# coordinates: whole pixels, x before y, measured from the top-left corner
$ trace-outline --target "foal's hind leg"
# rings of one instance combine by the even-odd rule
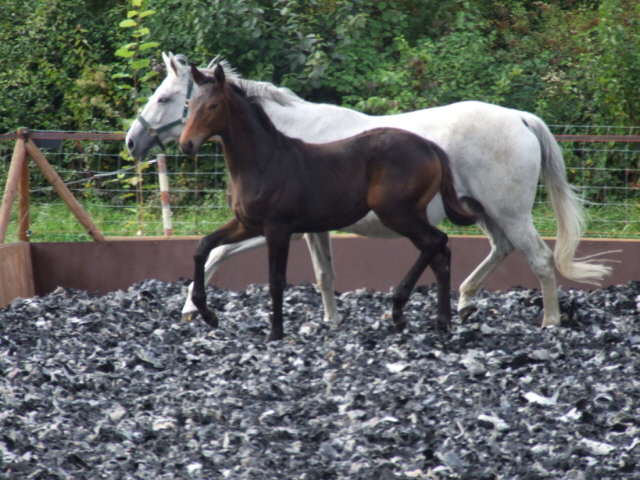
[[[436,327],[438,330],[445,331],[451,329],[451,286],[450,275],[451,251],[445,244],[440,252],[435,255],[431,263],[431,267],[436,278],[437,290],[437,308]]]
[[[426,218],[399,218],[397,213],[395,217],[385,219],[380,213],[376,212],[386,226],[409,239],[420,251],[418,259],[396,289],[393,296],[393,304],[392,315],[394,326],[397,332],[403,331],[406,326],[406,321],[403,310],[418,280],[426,268],[431,264],[438,282],[438,312],[436,326],[438,330],[448,330],[450,326],[451,313],[450,304],[450,250],[446,245],[448,238],[446,234],[429,224]]]

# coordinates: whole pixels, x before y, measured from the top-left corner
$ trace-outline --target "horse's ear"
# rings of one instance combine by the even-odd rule
[[[193,79],[194,82],[199,86],[206,82],[206,76],[193,64],[191,64],[191,75]]]
[[[168,71],[174,73],[175,77],[179,77],[180,75],[179,68],[176,60],[173,54],[171,53],[170,52],[168,56],[163,53],[163,58]]]
[[[216,86],[221,87],[224,85],[225,81],[225,76],[224,69],[221,64],[219,64],[215,67],[214,72],[214,77],[216,84]]]

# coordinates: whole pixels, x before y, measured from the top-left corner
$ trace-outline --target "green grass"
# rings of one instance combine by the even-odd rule
[[[160,205],[152,200],[140,210],[134,206],[117,206],[97,201],[82,201],[83,207],[105,236],[160,236],[164,235]],[[75,217],[61,200],[56,200],[45,203],[32,202],[30,213],[31,241],[44,242],[91,241]],[[587,228],[584,236],[592,238],[613,238],[640,239],[640,208],[625,208],[621,206],[607,206],[587,208]],[[214,230],[230,219],[231,215],[223,199],[218,197],[211,205],[181,206],[172,206],[173,235],[204,235]],[[543,237],[552,237],[556,235],[556,227],[555,218],[549,204],[536,204],[534,211],[534,226]],[[445,220],[438,226],[450,235],[484,235],[477,226],[467,227],[458,227]],[[8,228],[6,242],[18,241],[17,209],[14,205],[11,221]]]
[[[591,206],[586,209],[586,228],[583,237],[588,238],[605,238],[640,239],[640,207],[628,207],[612,205],[605,206]],[[542,237],[556,237],[556,220],[552,209],[549,204],[535,204],[533,212],[534,226]],[[477,226],[465,227],[459,227],[446,220],[439,225],[448,235],[484,235]]]
[[[161,209],[159,205],[148,205],[141,208],[122,206],[116,208],[112,205],[93,202],[83,202],[83,208],[105,236],[164,236]],[[76,218],[62,201],[41,204],[32,204],[30,208],[30,242],[58,242],[91,241],[91,238],[85,231]],[[231,213],[225,208],[210,206],[196,206],[187,208],[172,208],[173,235],[203,235],[211,232],[231,218]],[[14,207],[5,242],[18,241],[18,225],[16,208]]]

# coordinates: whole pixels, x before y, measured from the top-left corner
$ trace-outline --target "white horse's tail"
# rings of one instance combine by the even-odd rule
[[[556,218],[557,226],[557,237],[554,252],[555,263],[558,270],[564,277],[576,281],[599,285],[603,278],[611,273],[611,268],[595,261],[592,257],[575,258],[577,248],[584,231],[585,223],[585,214],[581,199],[575,193],[575,188],[567,182],[565,166],[562,154],[558,144],[547,126],[539,117],[532,115],[527,115],[522,118],[538,139],[541,147],[542,159],[542,174]]]

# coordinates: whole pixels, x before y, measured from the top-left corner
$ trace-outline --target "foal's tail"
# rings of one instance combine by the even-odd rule
[[[442,171],[442,179],[440,187],[440,192],[442,199],[445,212],[450,221],[457,225],[464,226],[468,226],[477,222],[478,217],[474,214],[465,209],[457,195],[454,185],[454,179],[449,162],[449,158],[445,151],[441,149],[438,145],[433,144],[434,149],[440,160]]]
[[[575,193],[575,188],[567,182],[564,160],[558,144],[546,124],[537,116],[523,112],[519,112],[524,122],[537,137],[541,147],[542,159],[542,174],[556,218],[557,226],[557,238],[554,253],[555,264],[558,270],[564,277],[577,281],[599,285],[603,278],[611,273],[611,268],[600,263],[596,263],[591,257],[575,258],[577,248],[585,228],[585,214],[581,199]]]

